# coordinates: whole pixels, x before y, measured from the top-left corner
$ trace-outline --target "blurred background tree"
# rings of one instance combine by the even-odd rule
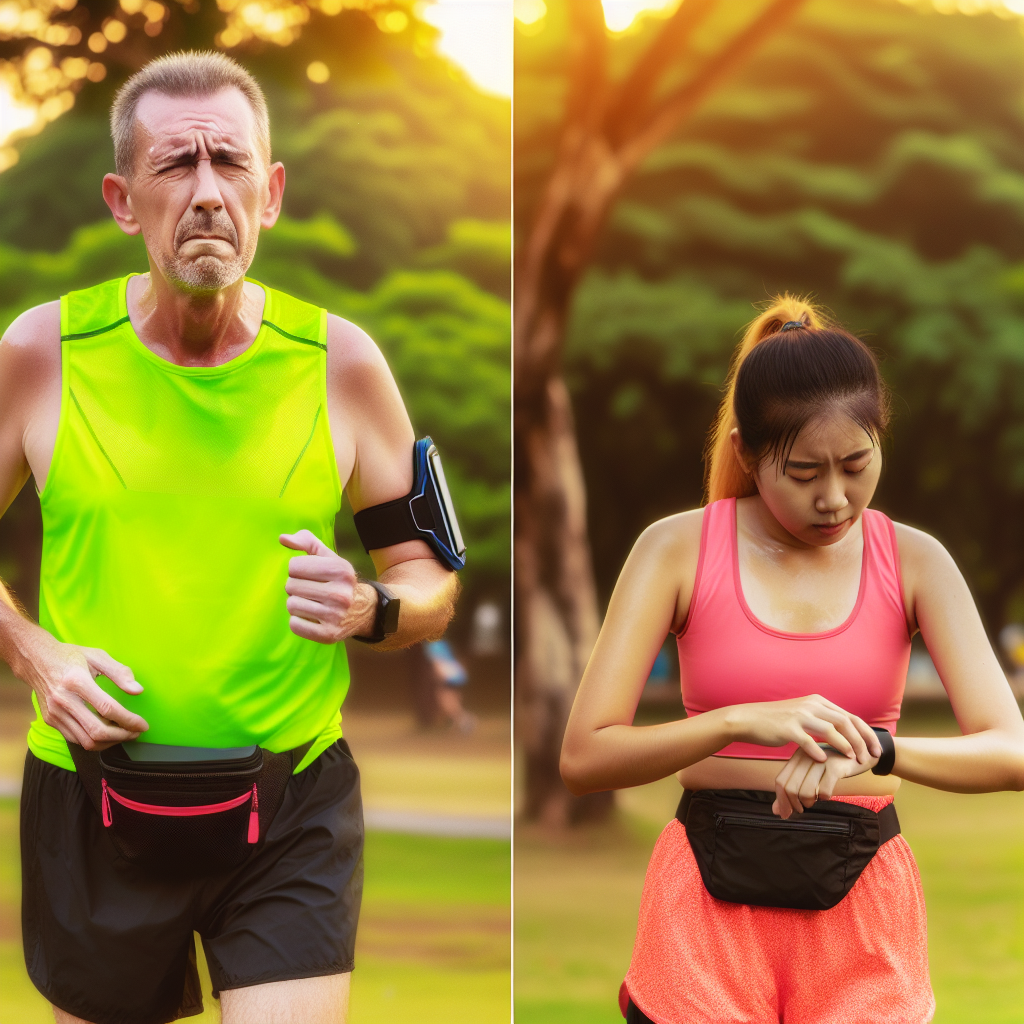
[[[114,164],[106,117],[116,88],[148,59],[173,49],[221,47],[243,63],[263,85],[270,108],[275,159],[284,161],[288,175],[284,214],[276,227],[262,236],[251,276],[354,320],[379,343],[400,382],[417,434],[431,433],[441,451],[469,550],[464,608],[486,597],[506,604],[509,587],[510,102],[480,90],[436,50],[438,32],[405,1],[358,0],[159,3],[121,0],[120,4],[3,0],[0,9],[0,77],[9,95],[37,112],[26,130],[45,129],[0,151],[7,168],[0,176],[0,331],[26,307],[109,278],[147,268],[142,241],[121,234],[99,194],[100,180]],[[38,500],[29,486],[6,514],[0,573],[33,609],[39,554]],[[339,548],[365,570],[369,569],[346,509],[337,525]]]
[[[695,0],[641,18],[624,34],[607,33],[596,0],[548,0],[517,26],[515,127],[517,488],[545,487],[577,518],[575,578],[544,579],[555,538],[546,521],[522,519],[516,494],[517,622],[536,636],[518,636],[517,709],[535,766],[527,781],[527,813],[541,814],[546,803],[586,815],[566,802],[555,770],[563,723],[585,656],[571,670],[564,638],[561,678],[538,680],[530,646],[560,647],[551,618],[578,624],[582,648],[590,643],[588,613],[566,606],[588,596],[602,609],[627,552],[641,529],[660,516],[702,503],[702,448],[739,330],[756,312],[752,304],[782,290],[810,293],[877,350],[898,399],[877,507],[942,539],[965,572],[991,633],[1024,614],[1024,555],[1020,527],[1024,486],[1024,199],[1021,20],[996,5],[968,16],[921,0],[813,0],[801,6],[746,0],[724,4]],[[792,20],[772,25],[712,88],[698,88],[740,42],[774,13]],[[701,95],[637,160],[630,147],[672,105]],[[526,617],[520,588],[546,584],[546,615]],[[592,195],[567,198],[555,219],[551,199],[589,174]],[[554,455],[538,459],[545,431],[562,434]],[[521,379],[520,349],[533,356],[534,381]],[[539,532],[520,554],[520,531],[531,525]],[[581,471],[565,471],[577,444]],[[520,303],[532,302],[533,321],[520,317]]]

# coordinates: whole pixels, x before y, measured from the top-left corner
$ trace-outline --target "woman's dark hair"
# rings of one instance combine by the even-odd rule
[[[743,444],[759,463],[777,461],[784,464],[799,432],[812,417],[831,409],[841,411],[852,419],[877,443],[887,427],[889,416],[888,394],[873,354],[859,339],[838,328],[813,329],[805,327],[771,335],[753,349],[737,370],[733,407]]]
[[[708,445],[708,501],[756,494],[755,482],[738,464],[728,434],[737,426],[745,448],[760,463],[776,461],[783,465],[801,429],[814,417],[830,410],[841,411],[862,427],[875,443],[881,440],[889,423],[889,394],[873,354],[862,341],[827,320],[808,302],[785,294],[751,324],[735,355],[727,391]]]

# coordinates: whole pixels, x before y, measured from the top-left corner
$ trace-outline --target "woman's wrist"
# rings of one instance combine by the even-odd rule
[[[891,733],[887,729],[872,727],[882,747],[882,753],[871,770],[873,774],[883,776],[891,774],[895,766],[895,759],[896,755],[894,739]]]
[[[715,717],[714,725],[721,739],[721,747],[743,739],[745,731],[744,714],[745,705],[732,705],[706,712],[703,717]]]

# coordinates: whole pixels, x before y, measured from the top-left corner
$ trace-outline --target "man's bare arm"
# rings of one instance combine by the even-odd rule
[[[338,468],[354,512],[407,494],[412,486],[412,452],[415,435],[398,388],[380,350],[364,332],[347,321],[331,316],[328,321],[328,412]],[[292,630],[301,636],[327,643],[372,633],[377,600],[375,590],[357,580],[350,564],[305,531],[281,539],[284,545],[306,552],[292,559],[287,589]],[[374,646],[378,651],[398,648],[442,634],[452,616],[459,589],[458,577],[438,561],[425,541],[413,540],[370,552],[378,578],[402,601],[397,632]]]
[[[67,738],[89,749],[99,749],[136,737],[149,726],[142,718],[126,710],[95,683],[95,675],[104,674],[129,694],[143,690],[127,667],[119,663],[102,650],[61,643],[27,616],[8,589],[0,582],[0,654],[17,676],[35,690],[44,720]],[[60,409],[60,328],[59,303],[53,302],[28,310],[11,325],[0,341],[0,514],[7,509],[33,472],[44,483],[49,473]]]

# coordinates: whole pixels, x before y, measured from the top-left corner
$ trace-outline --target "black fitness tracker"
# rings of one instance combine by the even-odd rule
[[[895,747],[894,740],[890,732],[885,728],[871,727],[879,740],[882,752],[877,764],[870,770],[873,774],[881,776],[889,775],[892,771],[895,761]]]
[[[378,643],[397,631],[400,608],[400,599],[393,594],[385,585],[373,580],[362,580],[376,591],[377,601],[372,635],[366,636],[354,636],[353,639],[370,644]]]

